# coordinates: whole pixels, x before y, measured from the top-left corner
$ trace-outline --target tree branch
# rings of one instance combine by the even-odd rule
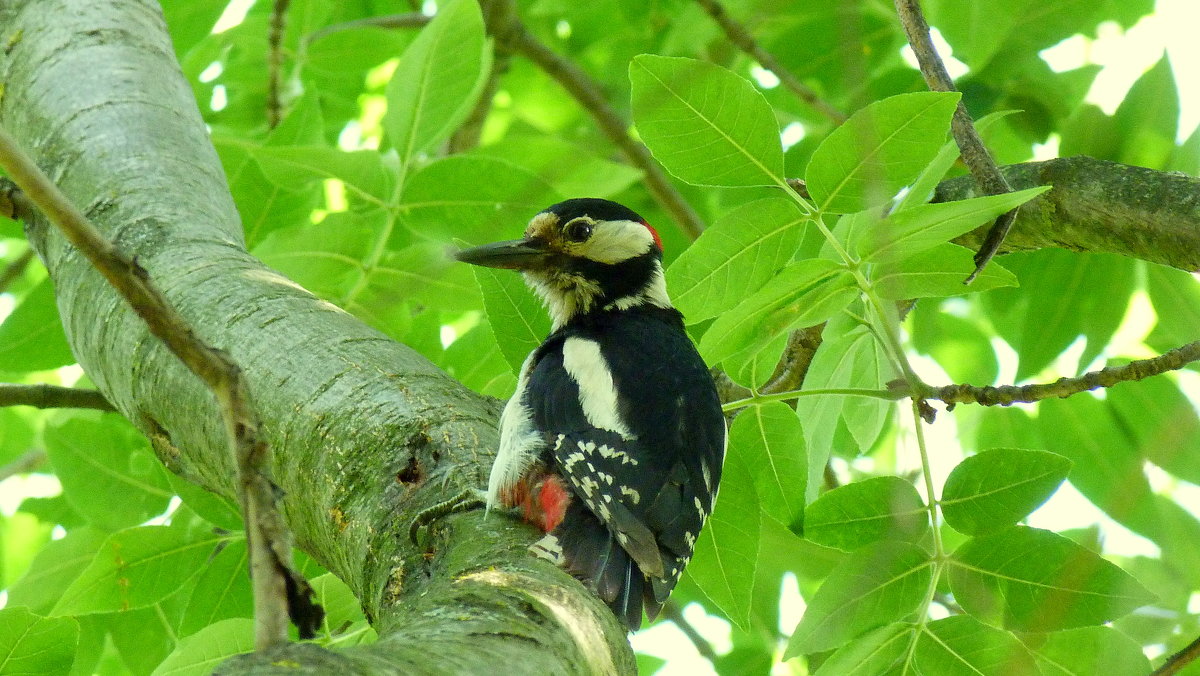
[[[29,202],[16,184],[6,177],[0,177],[0,215],[14,221],[21,220],[28,214],[32,213],[34,207]]]
[[[511,0],[501,0],[497,4],[506,7],[489,26],[490,31],[505,47],[529,59],[560,84],[594,120],[602,132],[622,151],[628,161],[643,172],[647,188],[654,197],[673,218],[686,235],[695,240],[705,227],[699,216],[675,188],[665,172],[653,159],[646,147],[631,137],[628,132],[629,125],[610,104],[600,85],[577,65],[554,52],[535,37],[521,21]]]
[[[104,411],[116,411],[115,407],[98,391],[43,384],[16,384],[0,383],[0,407],[23,405],[44,409],[59,408],[73,408],[92,409]]]
[[[1057,247],[1084,252],[1106,252],[1162,264],[1188,271],[1200,270],[1200,178],[1177,173],[1162,172],[1081,156],[1006,166],[1001,170],[1016,190],[1048,184],[1055,187],[1022,207],[1001,252]],[[965,199],[978,194],[969,176],[941,182],[932,200],[938,202]],[[963,246],[974,247],[986,238],[987,228],[981,228],[954,240]]]
[[[23,274],[28,265],[34,259],[34,252],[32,248],[28,248],[16,258],[11,261],[0,273],[0,293],[4,293],[12,282]]]
[[[13,476],[30,472],[36,469],[46,462],[47,456],[44,451],[36,450],[32,451],[28,451],[7,464],[0,466],[0,483]]]
[[[1200,340],[1172,350],[1153,358],[1138,360],[1119,366],[1109,367],[1070,378],[1061,378],[1051,383],[1019,386],[975,386],[963,384],[929,388],[915,394],[922,399],[942,400],[951,410],[957,403],[975,403],[987,406],[999,405],[1006,406],[1016,403],[1031,403],[1050,398],[1065,398],[1084,391],[1110,387],[1122,382],[1139,380],[1173,370],[1177,370],[1192,362],[1200,360]],[[892,389],[905,396],[909,395],[906,383],[897,382]]]
[[[661,616],[675,624],[694,646],[699,654],[715,666],[718,657],[710,642],[702,636],[699,632],[684,616],[678,603],[669,599],[662,607]]]
[[[1173,676],[1179,673],[1189,664],[1200,658],[1200,636],[1181,650],[1173,654],[1159,667],[1152,672],[1149,676]]]
[[[133,254],[204,342],[220,345],[242,369],[272,447],[272,469],[298,545],[352,588],[381,639],[376,643],[333,653],[309,644],[295,644],[222,666],[221,673],[247,673],[285,659],[296,673],[387,671],[394,673],[481,673],[502,662],[548,673],[632,673],[635,664],[622,626],[598,598],[561,569],[526,552],[537,531],[495,511],[486,520],[481,510],[452,514],[429,523],[422,548],[410,544],[407,527],[424,509],[483,484],[497,438],[498,401],[473,393],[415,353],[288,281],[249,255],[219,160],[176,62],[156,4],[139,1],[31,0],[0,4],[0,22],[24,36],[0,57],[0,76],[22,97],[6,97],[0,108],[0,122],[18,136],[40,165],[63,177],[60,187],[111,239]],[[237,495],[235,471],[211,393],[151,336],[142,322],[65,239],[38,217],[26,229],[52,276],[67,337],[82,366],[110,402],[150,437],[157,455],[185,477],[225,496]]]
[[[1011,189],[979,135],[965,106],[960,99],[952,118],[951,130],[965,163],[981,192],[990,195],[1006,193]],[[921,72],[930,90],[948,92],[957,90],[932,42],[929,27],[921,11],[918,0],[893,0],[909,42],[917,58]],[[999,250],[1019,211],[1015,209],[997,218],[984,239],[975,257],[976,268],[966,281],[972,281]]]
[[[361,28],[374,27],[389,29],[396,29],[419,28],[429,23],[432,17],[416,12],[411,13],[384,15],[364,18],[326,26],[312,33],[305,38],[307,42],[311,43],[336,32]]]
[[[747,29],[741,24],[732,18],[717,0],[695,0],[723,30],[730,41],[764,68],[774,74],[782,84],[804,102],[836,124],[841,124],[847,119],[846,115],[823,99],[813,90],[805,85],[770,53],[760,46]]]
[[[268,71],[267,118],[268,128],[273,129],[279,124],[283,117],[282,90],[283,41],[288,7],[291,0],[274,0],[270,21],[268,40]]]
[[[226,427],[230,451],[237,460],[241,499],[249,541],[256,619],[256,646],[263,651],[288,642],[289,588],[298,584],[308,609],[290,608],[303,637],[311,637],[323,614],[311,605],[312,590],[291,567],[291,538],[275,506],[274,485],[265,473],[268,452],[266,444],[260,440],[258,420],[249,403],[239,367],[225,354],[200,341],[187,323],[162,296],[140,264],[113,246],[69,201],[21,149],[7,131],[0,128],[0,164],[35,205],[47,217],[125,299],[156,337],[212,390],[218,401]]]

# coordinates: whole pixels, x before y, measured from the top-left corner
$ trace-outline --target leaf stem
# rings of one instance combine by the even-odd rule
[[[723,411],[730,412],[748,406],[795,399],[808,396],[857,396],[895,401],[907,397],[907,393],[890,390],[880,390],[861,388],[817,388],[806,390],[795,390],[766,394],[759,394],[727,403],[723,405]]]

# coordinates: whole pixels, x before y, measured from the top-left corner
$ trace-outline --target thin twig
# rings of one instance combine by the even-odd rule
[[[255,591],[256,645],[261,651],[287,643],[289,604],[302,635],[314,634],[321,621],[320,606],[312,606],[307,582],[291,569],[291,538],[275,505],[275,486],[266,474],[268,449],[260,437],[258,420],[247,399],[244,382],[239,368],[224,352],[206,345],[153,285],[146,270],[104,237],[30,159],[6,130],[0,129],[0,164],[47,220],[57,226],[75,248],[85,255],[106,280],[123,297],[156,337],[213,391],[226,426],[227,438],[237,463],[240,493],[251,550],[251,573]]]
[[[1181,650],[1173,654],[1159,667],[1152,672],[1149,676],[1172,676],[1180,672],[1184,667],[1200,658],[1200,636]]]
[[[387,15],[364,18],[326,26],[306,36],[306,42],[311,43],[329,35],[341,31],[372,27],[390,29],[420,28],[429,23],[432,17],[417,12]]]
[[[723,30],[730,41],[753,59],[761,66],[775,75],[783,85],[794,93],[804,102],[836,124],[841,124],[847,119],[846,115],[823,99],[813,90],[805,85],[770,53],[760,46],[748,30],[741,24],[732,18],[717,0],[695,0]]]
[[[16,384],[0,383],[0,407],[23,405],[44,409],[63,408],[79,408],[115,412],[115,408],[100,392],[95,390],[65,387],[47,384]]]
[[[8,264],[0,273],[0,293],[4,293],[12,282],[21,276],[34,257],[34,252],[32,248],[28,248],[20,255]]]
[[[1181,368],[1192,362],[1200,361],[1200,341],[1195,341],[1152,358],[1133,361],[1125,365],[1110,367],[1069,378],[1064,377],[1050,383],[1015,386],[977,386],[966,384],[956,384],[937,387],[925,385],[916,395],[919,401],[932,400],[945,402],[951,410],[958,403],[971,403],[988,406],[1000,405],[1007,406],[1016,403],[1033,403],[1050,398],[1065,398],[1084,391],[1110,387],[1122,382],[1135,381]],[[879,399],[898,400],[911,397],[913,393],[904,380],[890,382],[887,390],[852,388],[837,388],[787,391],[755,395],[723,404],[723,411],[730,412],[751,405],[780,401],[788,401],[807,396],[855,396]]]
[[[954,385],[932,387],[918,394],[920,398],[938,400],[952,406],[959,403],[975,403],[988,406],[997,405],[1006,406],[1015,403],[1031,403],[1050,398],[1064,398],[1081,392],[1115,385],[1121,382],[1139,380],[1173,370],[1177,370],[1192,362],[1200,360],[1200,341],[1196,341],[1151,358],[1133,361],[1127,364],[1090,372],[1077,377],[1059,379],[1053,383],[1018,386],[982,387],[967,385]],[[902,392],[907,386],[901,383],[898,390]]]
[[[0,467],[0,483],[10,477],[30,472],[38,468],[47,461],[47,456],[45,452],[40,450],[33,450],[25,453],[8,463]]]
[[[526,57],[562,86],[594,120],[600,129],[622,152],[632,164],[643,172],[646,185],[653,196],[674,219],[686,235],[694,240],[705,228],[699,216],[671,183],[666,174],[653,159],[646,147],[628,135],[628,124],[609,103],[600,85],[573,62],[560,56],[536,38],[519,19],[509,0],[505,3],[509,11],[501,13],[507,17],[507,25],[496,25],[491,31],[495,38],[513,51]]]
[[[715,665],[718,657],[713,647],[683,615],[682,611],[677,602],[668,599],[662,608],[661,614],[664,619],[669,620],[677,626],[693,644],[699,654]]]
[[[979,135],[965,106],[960,99],[952,119],[951,130],[965,163],[981,192],[988,195],[1003,194],[1011,189]],[[928,87],[934,91],[952,92],[957,90],[931,40],[929,26],[922,13],[918,0],[894,0],[895,7]],[[998,250],[1016,217],[1015,209],[998,218],[990,230],[983,244],[975,256],[976,269],[966,280],[967,284],[978,275]]]
[[[291,0],[275,0],[270,19],[268,42],[268,70],[267,121],[269,129],[274,129],[280,122],[283,116],[282,91],[283,42],[288,8]]]
[[[499,89],[502,76],[508,71],[511,61],[511,54],[505,49],[495,48],[492,64],[488,79],[479,95],[471,112],[467,118],[451,137],[448,143],[448,153],[455,154],[465,152],[478,146],[486,120],[491,112],[496,93]],[[502,15],[509,9],[496,0],[479,0],[486,24],[489,29],[494,28],[498,22],[496,15]]]

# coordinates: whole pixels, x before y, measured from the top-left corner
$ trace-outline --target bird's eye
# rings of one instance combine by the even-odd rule
[[[570,241],[580,243],[586,241],[592,233],[592,224],[584,220],[580,219],[568,223],[564,230],[565,237]]]

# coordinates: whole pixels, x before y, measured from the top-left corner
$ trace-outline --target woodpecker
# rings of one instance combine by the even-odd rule
[[[725,421],[713,380],[685,330],[682,315],[669,301],[662,269],[662,243],[655,229],[626,206],[602,199],[580,198],[554,204],[532,217],[523,239],[485,245],[458,252],[459,261],[489,267],[519,270],[546,305],[552,320],[552,332],[523,362],[516,391],[500,415],[500,447],[489,478],[487,507],[519,507],[525,519],[546,533],[530,550],[559,564],[592,588],[631,631],[641,627],[643,607],[651,618],[655,617],[686,567],[716,497],[727,440]]]

